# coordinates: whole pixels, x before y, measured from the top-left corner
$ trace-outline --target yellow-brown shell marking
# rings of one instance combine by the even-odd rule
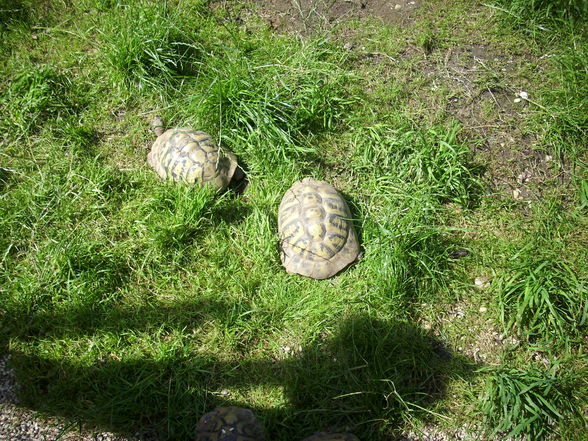
[[[360,441],[355,435],[346,433],[335,433],[333,434],[321,432],[306,438],[301,441]]]
[[[310,178],[306,178],[293,184],[284,196],[279,207],[278,226],[282,262],[287,271],[317,279],[323,279],[331,277],[357,259],[360,249],[348,206],[338,191],[328,183]]]
[[[266,439],[263,426],[251,410],[235,407],[218,407],[213,411],[206,414],[198,421],[196,428],[196,441],[264,441]]]
[[[220,190],[226,188],[234,174],[237,166],[237,159],[235,155],[226,149],[221,149],[214,141],[211,136],[204,132],[182,128],[168,130],[158,137],[148,155],[148,162],[162,179],[171,179],[175,181],[181,181],[191,184],[209,184]]]

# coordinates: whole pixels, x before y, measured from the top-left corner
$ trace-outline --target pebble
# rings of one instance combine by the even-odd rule
[[[520,103],[522,101],[521,98],[515,98],[514,101],[514,103]]]
[[[519,93],[519,97],[525,100],[528,100],[529,96],[527,92],[523,91],[520,91]]]
[[[396,4],[394,8],[396,10],[398,10],[402,8],[402,5],[400,4]]]
[[[484,313],[488,311],[488,310],[485,306],[481,306],[479,309],[480,314],[481,313]]]
[[[459,306],[456,306],[449,311],[449,316],[455,318],[462,318],[466,315],[465,314],[461,306],[457,305]]]
[[[515,200],[523,200],[523,198],[520,190],[518,189],[514,189],[513,192],[513,196]]]
[[[482,289],[488,288],[490,285],[490,277],[486,276],[480,276],[475,278],[474,283],[477,288]]]

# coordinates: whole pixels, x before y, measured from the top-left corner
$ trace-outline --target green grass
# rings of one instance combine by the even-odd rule
[[[92,426],[126,432],[146,431],[162,439],[191,440],[196,419],[219,404],[252,408],[263,420],[272,440],[296,440],[322,430],[355,432],[362,440],[385,440],[435,425],[449,432],[464,427],[474,436],[481,411],[487,418],[478,431],[539,440],[557,428],[560,440],[580,439],[587,387],[580,374],[584,371],[587,251],[585,136],[586,43],[579,30],[582,24],[559,15],[560,35],[521,31],[521,23],[493,8],[478,11],[469,0],[451,3],[435,2],[415,12],[415,24],[401,28],[372,21],[349,21],[346,31],[326,24],[311,36],[276,33],[245,6],[230,2],[219,8],[204,1],[84,0],[68,2],[18,2],[11,13],[1,3],[0,88],[0,349],[11,353],[21,386],[22,405]],[[277,246],[277,211],[282,196],[294,181],[305,176],[326,179],[342,192],[349,204],[362,247],[362,259],[335,277],[321,282],[287,274],[281,266]],[[249,180],[245,191],[214,192],[160,181],[145,161],[153,140],[148,121],[154,113],[163,114],[167,126],[190,126],[207,131],[237,154]],[[472,34],[487,44],[501,64],[504,54],[523,48],[508,72],[492,73],[491,60],[467,86],[482,94],[489,88],[499,98],[525,78],[533,100],[502,126],[501,139],[472,135],[471,123],[452,110],[456,80],[468,75],[457,61],[469,54]],[[526,154],[555,157],[530,205],[497,191],[478,152],[519,132],[536,135]],[[518,342],[485,348],[491,332],[503,332]],[[494,126],[499,110],[486,102],[483,125]],[[478,275],[493,275],[489,289],[473,287]],[[548,352],[550,369],[527,364]],[[473,356],[467,345],[481,348],[487,358]]]
[[[167,2],[161,5],[147,2],[141,3],[139,7],[114,2],[109,12],[109,18],[100,30],[100,45],[104,60],[113,73],[113,86],[122,85],[128,88],[152,88],[164,91],[168,88],[174,86],[181,77],[198,69],[200,48],[197,34],[184,30],[179,15],[174,8],[168,7]],[[199,8],[195,6],[189,11],[197,16],[199,15]]]
[[[2,112],[8,116],[3,121],[1,129],[7,132],[25,135],[29,134],[42,124],[44,119],[57,115],[61,112],[67,112],[71,106],[67,100],[68,90],[72,84],[66,77],[51,66],[39,66],[21,72],[11,81],[7,91],[3,95],[3,101]]]
[[[580,434],[566,433],[567,429],[577,424],[580,428],[586,424],[584,417],[575,405],[575,401],[587,399],[577,388],[584,380],[581,372],[565,373],[557,363],[547,369],[534,367],[525,370],[502,367],[493,370],[486,384],[486,389],[482,409],[489,425],[493,430],[490,436],[496,436],[516,438],[524,435],[529,441],[547,439],[552,436],[566,436],[566,439],[581,439]]]
[[[504,6],[504,8],[510,19],[523,28],[534,30],[534,26],[540,30],[544,30],[546,26],[557,28],[558,26],[557,21],[580,21],[588,17],[588,2],[585,0],[526,0],[504,1],[503,0],[496,2]]]
[[[582,276],[578,277],[572,269],[564,263],[555,261],[551,259],[534,259],[530,258],[499,282],[497,289],[502,321],[507,328],[523,335],[541,338],[556,346],[562,343],[568,343],[568,337],[577,337],[583,334],[585,325],[588,318],[588,288]],[[522,255],[518,258],[525,259]]]

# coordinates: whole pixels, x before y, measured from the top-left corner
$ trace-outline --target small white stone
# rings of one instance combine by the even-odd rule
[[[402,5],[400,4],[396,4],[394,8],[396,10],[398,10],[402,8]]]
[[[488,288],[490,285],[490,278],[487,276],[478,276],[480,277],[476,277],[474,283],[477,288],[482,289]]]
[[[515,200],[523,200],[523,198],[519,189],[514,189],[513,192],[513,196]]]
[[[520,103],[522,101],[521,98],[515,98],[514,101],[514,103]]]
[[[529,96],[527,92],[523,91],[520,91],[519,93],[519,97],[525,100],[527,100]]]
[[[479,312],[482,313],[483,313],[487,312],[487,308],[484,306],[482,306],[479,308]]]
[[[553,156],[549,155],[546,155],[544,160],[546,161],[544,162],[548,162],[553,160]]]

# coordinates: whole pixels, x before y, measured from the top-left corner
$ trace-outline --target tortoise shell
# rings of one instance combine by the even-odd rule
[[[195,441],[265,441],[266,437],[262,423],[257,419],[255,415],[251,410],[237,407],[219,407],[205,415],[197,422]]]
[[[305,178],[294,183],[284,196],[279,207],[278,224],[282,263],[287,271],[316,279],[325,279],[333,276],[358,258],[360,251],[357,235],[351,219],[349,207],[339,192],[328,183],[310,178]]]
[[[360,441],[355,435],[346,433],[337,433],[333,434],[322,432],[320,432],[306,438],[301,441]]]
[[[237,157],[227,149],[221,149],[209,134],[201,131],[196,131],[186,128],[168,129],[156,139],[148,156],[148,162],[161,178],[185,182],[189,184],[208,184],[219,190],[226,189],[237,168]]]

